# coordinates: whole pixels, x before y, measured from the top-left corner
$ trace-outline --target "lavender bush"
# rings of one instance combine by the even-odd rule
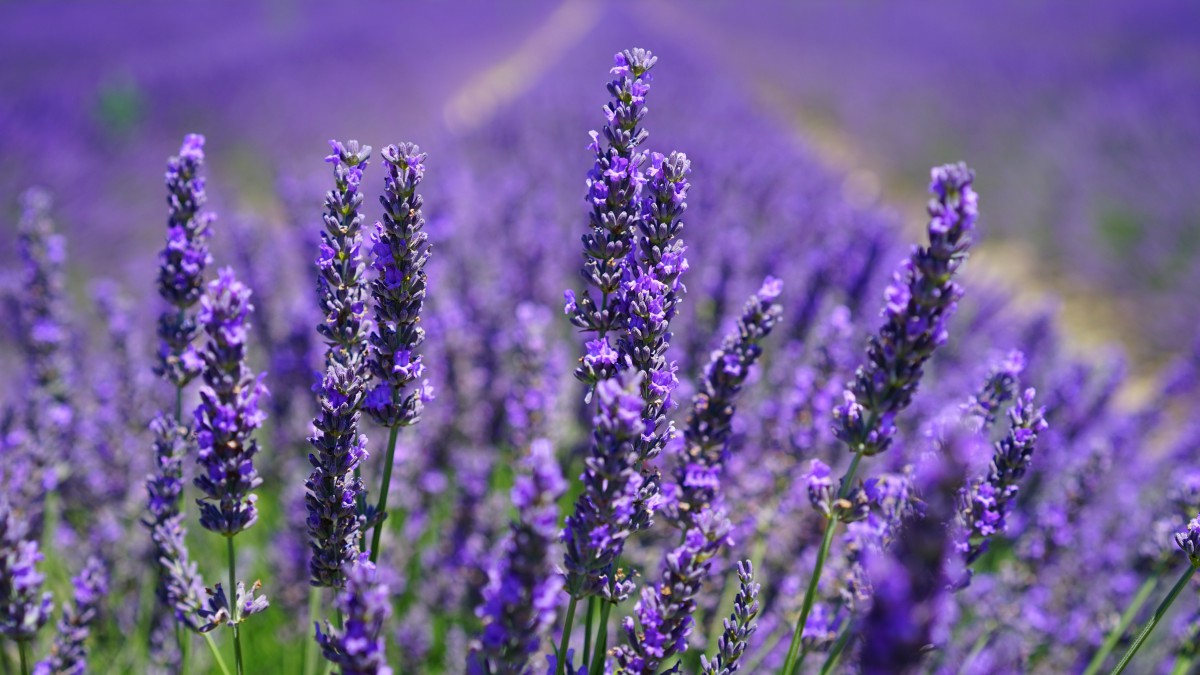
[[[1200,606],[1192,584],[1200,559],[1200,469],[1195,468],[1200,345],[1176,356],[1134,396],[1119,358],[1078,349],[1053,313],[1018,302],[1009,287],[971,271],[993,198],[963,162],[932,168],[924,229],[912,243],[892,212],[853,200],[842,179],[753,105],[741,73],[722,73],[664,38],[665,53],[633,48],[615,53],[604,94],[602,58],[583,48],[541,60],[518,57],[489,73],[507,84],[469,101],[481,108],[437,134],[399,117],[385,133],[420,131],[424,142],[371,147],[356,141],[309,142],[288,175],[240,178],[221,131],[188,136],[166,163],[166,239],[158,258],[143,256],[154,302],[126,302],[139,286],[95,285],[96,303],[80,302],[85,266],[74,267],[46,191],[32,190],[13,212],[20,264],[6,287],[15,319],[0,344],[14,387],[0,401],[0,664],[3,672],[324,673],[782,673],[1191,671],[1200,652]],[[598,18],[570,2],[553,16],[557,30]]]

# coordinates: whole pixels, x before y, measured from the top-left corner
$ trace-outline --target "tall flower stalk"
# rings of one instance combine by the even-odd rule
[[[236,669],[239,674],[244,670],[239,626],[249,615],[263,611],[267,605],[266,598],[254,596],[257,584],[248,590],[237,580],[234,537],[257,522],[256,496],[252,491],[262,483],[252,463],[259,447],[252,435],[266,419],[258,403],[267,393],[261,377],[253,374],[246,363],[249,314],[253,311],[249,289],[237,280],[231,269],[222,269],[202,299],[198,320],[208,337],[202,354],[204,383],[194,417],[200,471],[194,482],[204,496],[196,501],[200,509],[200,523],[206,529],[225,537],[229,567],[229,584],[225,587],[227,616],[222,617],[233,629]]]
[[[29,674],[29,647],[37,633],[50,618],[53,608],[51,593],[41,591],[45,576],[37,569],[43,558],[37,541],[30,536],[30,528],[22,514],[16,512],[6,497],[0,497],[0,634],[17,643],[22,675]]]
[[[178,155],[169,159],[165,176],[168,210],[166,243],[160,254],[156,289],[167,305],[157,321],[159,345],[155,372],[173,387],[173,407],[161,413],[151,425],[154,436],[155,471],[146,479],[148,502],[144,524],[148,527],[155,546],[158,569],[157,594],[163,606],[174,616],[176,625],[199,631],[204,584],[185,546],[186,529],[180,503],[183,487],[183,461],[195,442],[183,413],[184,390],[204,367],[194,345],[197,335],[196,306],[204,292],[206,271],[212,260],[208,245],[213,214],[204,209],[207,197],[204,178],[200,174],[204,161],[204,136],[190,134],[184,139]],[[187,656],[189,641],[178,633],[182,652]]]
[[[343,584],[345,567],[358,559],[363,518],[358,504],[366,496],[358,470],[367,453],[365,436],[359,433],[362,402],[365,394],[366,354],[368,327],[365,302],[368,290],[362,253],[362,176],[372,149],[353,140],[346,143],[329,141],[333,151],[325,160],[333,165],[334,188],[326,193],[324,223],[316,264],[318,271],[317,298],[324,317],[317,329],[326,341],[325,374],[317,388],[319,413],[313,421],[314,433],[309,439],[315,451],[308,456],[313,469],[306,482],[307,529],[311,552],[309,561],[311,622],[318,620],[321,587],[340,588]],[[316,672],[316,642],[310,642],[305,662],[306,672]]]
[[[419,324],[427,286],[426,263],[431,253],[422,212],[423,200],[417,189],[424,176],[426,155],[414,143],[385,146],[381,154],[385,164],[385,194],[379,197],[385,213],[372,238],[372,264],[377,274],[371,285],[375,317],[367,365],[376,385],[366,394],[363,406],[377,423],[389,430],[378,503],[363,514],[368,527],[374,527],[368,556],[373,564],[378,558],[399,429],[419,422],[424,404],[432,398],[432,389],[424,376],[424,366],[418,350],[425,338],[425,330]]]
[[[656,58],[649,50],[633,49],[615,54],[608,90],[613,98],[603,107],[607,122],[600,132],[591,132],[595,163],[587,178],[589,231],[583,236],[584,260],[581,274],[587,286],[578,297],[567,289],[565,311],[573,325],[593,335],[574,375],[588,386],[587,401],[604,389],[598,423],[604,421],[609,430],[596,429],[582,479],[585,486],[564,529],[566,590],[570,597],[555,672],[563,673],[577,601],[597,596],[604,601],[598,635],[606,635],[606,622],[611,606],[627,597],[634,587],[616,567],[626,537],[648,525],[658,488],[656,475],[642,476],[642,467],[647,455],[656,453],[671,431],[657,429],[675,383],[674,372],[665,365],[668,312],[673,314],[679,291],[678,278],[683,269],[683,244],[675,244],[686,191],[687,158],[679,155],[667,166],[661,155],[656,162],[656,185],[650,201],[643,200],[645,152],[640,149],[649,134],[640,124],[648,110],[645,103]],[[606,385],[621,370],[634,367],[637,362],[637,399],[625,398],[621,384]],[[636,399],[639,429],[635,435],[622,436],[629,424],[613,424],[615,408],[631,413]],[[647,409],[652,428],[644,429]],[[616,333],[618,352],[608,334]],[[639,234],[642,238],[640,265],[638,260]],[[641,227],[644,216],[652,221]]]
[[[933,168],[930,190],[934,195],[929,203],[928,246],[915,248],[897,271],[885,292],[884,324],[877,335],[870,337],[864,362],[856,371],[853,383],[844,394],[844,402],[834,411],[836,436],[854,454],[837,494],[839,500],[845,499],[852,489],[861,459],[887,450],[895,433],[894,418],[910,403],[923,374],[923,367],[935,350],[948,339],[946,323],[953,315],[963,289],[952,279],[965,260],[978,214],[973,172],[961,163]],[[781,673],[789,675],[797,671],[803,632],[815,600],[817,588],[840,517],[838,510],[827,515],[824,533]]]
[[[68,674],[81,675],[85,672],[87,659],[86,641],[99,612],[101,602],[108,592],[108,575],[104,565],[98,558],[90,557],[79,574],[72,581],[74,595],[72,604],[64,606],[63,614],[58,623],[56,639],[50,655],[34,667],[34,675]]]

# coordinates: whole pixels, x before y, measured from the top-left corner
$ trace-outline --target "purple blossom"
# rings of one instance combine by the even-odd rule
[[[100,605],[108,593],[108,574],[103,563],[98,558],[90,557],[79,574],[71,580],[74,590],[73,603],[64,606],[62,615],[58,622],[56,638],[50,655],[35,666],[33,675],[81,675],[85,672],[87,663],[87,648],[85,642],[100,611]]]
[[[885,324],[868,344],[866,362],[859,367],[843,404],[835,412],[835,429],[838,437],[856,452],[870,456],[886,450],[895,431],[892,421],[896,413],[908,406],[923,373],[923,366],[936,348],[946,340],[945,322],[953,315],[962,290],[952,278],[965,258],[977,215],[977,198],[972,186],[974,175],[964,164],[955,164],[933,168],[931,190],[936,196],[929,204],[928,247],[917,247],[896,273],[886,293]]]
[[[557,534],[557,501],[567,489],[549,440],[536,439],[523,463],[525,472],[518,476],[512,491],[512,500],[518,511],[517,519],[511,523],[509,536],[501,546],[501,550],[488,569],[488,581],[483,590],[483,600],[477,612],[483,622],[482,636],[472,644],[468,672],[484,674],[501,673],[523,674],[532,672],[530,660],[539,650],[542,637],[554,624],[563,584],[562,577],[554,571],[549,555]]]
[[[21,642],[31,642],[43,625],[49,620],[53,607],[51,593],[41,592],[44,576],[37,567],[44,560],[37,541],[31,538],[28,524],[20,513],[16,512],[6,498],[0,498],[0,633],[9,639]]]
[[[333,165],[334,188],[328,191],[325,198],[324,229],[321,234],[318,262],[318,302],[324,319],[317,329],[327,342],[326,364],[336,363],[350,370],[356,376],[364,365],[368,326],[365,314],[367,284],[362,256],[362,228],[363,224],[361,180],[371,152],[371,146],[361,146],[354,139],[343,144],[331,139],[332,154],[325,160]]]
[[[724,629],[718,641],[716,653],[711,661],[702,654],[700,663],[702,675],[731,675],[739,670],[741,666],[740,661],[747,648],[747,643],[757,630],[756,618],[759,612],[759,604],[757,599],[761,586],[753,580],[754,571],[751,561],[738,562],[736,567],[739,581],[739,590],[734,599],[732,614],[723,620]]]
[[[363,405],[378,424],[392,428],[414,424],[419,418],[426,398],[419,380],[423,371],[416,351],[424,341],[426,331],[418,324],[428,285],[425,266],[430,254],[427,234],[423,231],[422,198],[417,189],[423,177],[425,156],[415,144],[388,145],[381,153],[385,163],[385,193],[380,199],[384,209],[384,216],[372,238],[372,264],[378,275],[371,285],[375,318],[373,331],[370,335],[369,369],[377,385]]]
[[[731,526],[724,513],[706,508],[696,514],[692,525],[684,533],[682,543],[666,554],[661,571],[662,580],[654,586],[644,588],[632,616],[625,619],[623,625],[626,641],[615,650],[614,658],[618,669],[622,672],[652,675],[671,658],[687,651],[687,639],[693,628],[693,614],[700,589],[708,577],[713,557],[721,547],[728,544]]]
[[[380,582],[378,569],[364,555],[344,571],[345,581],[344,589],[338,594],[335,604],[343,618],[343,628],[337,628],[326,622],[324,631],[316,625],[316,638],[326,659],[338,667],[340,675],[389,675],[393,672],[386,662],[385,626],[392,613],[392,609],[388,586]]]
[[[158,334],[160,341],[158,373],[178,388],[183,387],[198,375],[202,366],[194,351],[193,343],[198,330],[192,311],[204,291],[205,273],[211,259],[207,244],[213,215],[204,209],[207,198],[204,179],[200,175],[204,160],[204,136],[192,134],[185,137],[179,155],[169,159],[166,175],[167,199],[169,209],[166,244],[161,254],[158,275],[158,292],[169,306],[159,317]]]
[[[1178,546],[1188,557],[1190,563],[1194,566],[1200,566],[1200,515],[1191,519],[1188,523],[1186,529],[1176,534],[1174,538]]]
[[[256,496],[251,492],[262,483],[252,463],[259,446],[251,434],[265,422],[265,414],[259,409],[259,401],[267,392],[261,376],[255,377],[246,363],[247,318],[252,310],[249,289],[238,281],[231,270],[226,267],[211,284],[202,300],[198,318],[208,337],[202,354],[205,364],[203,375],[205,386],[200,393],[201,402],[194,414],[200,473],[193,482],[205,495],[197,500],[201,513],[201,526],[229,537],[250,527],[257,519]]]

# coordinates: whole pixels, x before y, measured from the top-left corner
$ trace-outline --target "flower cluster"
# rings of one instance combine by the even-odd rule
[[[320,413],[313,423],[315,431],[310,440],[316,451],[308,456],[313,469],[306,483],[307,526],[312,552],[309,567],[312,583],[320,586],[341,587],[343,570],[357,558],[362,520],[357,507],[357,498],[365,492],[361,481],[354,473],[366,456],[366,438],[359,433],[360,408],[363,396],[362,381],[347,368],[331,363],[317,389]]]
[[[384,216],[372,238],[372,264],[378,275],[371,284],[375,313],[375,325],[370,337],[371,350],[368,365],[377,384],[367,395],[363,405],[377,423],[390,428],[411,425],[419,419],[423,405],[431,396],[428,383],[423,380],[424,366],[417,350],[425,339],[425,330],[418,324],[426,293],[427,277],[425,266],[430,254],[427,234],[423,231],[422,198],[416,191],[423,177],[425,156],[414,143],[386,146],[382,152],[386,170],[385,193],[380,199],[384,209]],[[420,383],[413,391],[406,391],[411,383]]]
[[[388,587],[379,581],[377,568],[364,555],[344,572],[345,578],[344,589],[339,593],[335,604],[342,617],[342,627],[337,628],[326,622],[324,631],[316,625],[316,638],[326,658],[338,667],[341,675],[390,675],[392,670],[386,663],[384,627],[392,612]]]
[[[202,300],[198,318],[208,337],[202,354],[204,387],[200,392],[201,401],[194,413],[195,434],[199,450],[198,461],[201,471],[194,481],[205,497],[197,500],[201,511],[201,526],[229,537],[252,526],[257,519],[256,496],[251,492],[263,482],[254,467],[254,457],[258,451],[257,441],[251,435],[266,419],[259,407],[260,399],[267,394],[262,378],[254,376],[246,363],[246,345],[249,328],[247,321],[253,307],[250,302],[250,290],[236,279],[231,269],[224,268],[210,285]]]
[[[757,630],[756,618],[759,612],[759,604],[757,600],[761,585],[755,582],[753,576],[753,564],[749,561],[737,562],[737,572],[739,583],[739,590],[734,599],[734,607],[730,616],[723,620],[723,631],[719,639],[715,656],[710,660],[705,656],[701,656],[701,672],[705,675],[731,675],[739,670],[741,666],[740,661],[747,648],[747,643]]]
[[[549,553],[557,534],[557,501],[567,489],[549,441],[540,439],[534,441],[524,462],[526,472],[518,477],[512,491],[512,500],[518,511],[517,519],[510,525],[510,534],[488,572],[488,582],[483,591],[483,601],[477,611],[483,622],[482,634],[472,650],[468,663],[469,672],[481,674],[529,674],[531,658],[539,651],[542,636],[554,623],[562,589],[562,577],[554,572]]]
[[[317,329],[327,342],[326,364],[335,363],[356,373],[363,367],[367,335],[366,308],[367,286],[362,251],[362,228],[365,217],[361,211],[363,200],[361,182],[371,151],[371,146],[361,146],[354,140],[343,143],[331,139],[330,144],[333,151],[326,159],[333,167],[335,186],[325,196],[324,224],[317,261],[318,275],[318,300],[324,319]]]
[[[185,137],[179,154],[169,160],[166,175],[167,198],[169,210],[166,244],[160,255],[157,290],[170,307],[159,316],[158,333],[160,341],[158,373],[177,387],[182,387],[198,375],[203,365],[192,344],[198,331],[192,311],[203,293],[206,269],[212,260],[207,245],[213,215],[203,209],[207,199],[204,178],[199,175],[204,162],[204,136],[192,134]]]
[[[72,581],[74,592],[73,603],[64,606],[63,613],[58,622],[57,633],[52,651],[49,656],[34,667],[34,675],[45,675],[60,674],[81,675],[86,671],[87,651],[85,643],[100,610],[100,604],[108,592],[108,574],[103,563],[98,558],[90,557],[79,574]]]
[[[948,336],[946,324],[953,315],[963,289],[952,279],[965,258],[977,217],[977,197],[972,185],[975,174],[962,163],[934,168],[930,189],[934,196],[929,202],[928,247],[915,247],[912,254],[896,272],[886,291],[885,324],[869,341],[865,363],[856,370],[853,385],[844,393],[844,403],[835,410],[836,434],[853,451],[867,456],[887,450],[895,431],[894,416],[909,404],[922,376],[924,364]]]
[[[53,606],[51,594],[41,592],[44,576],[37,568],[43,557],[36,540],[31,539],[29,527],[22,515],[16,511],[6,498],[0,498],[0,634],[19,643],[33,640],[39,630],[50,618]]]
[[[575,375],[582,381],[591,384],[611,376],[617,367],[617,354],[607,336],[608,332],[626,329],[629,318],[625,288],[633,279],[630,257],[636,246],[636,238],[644,210],[656,208],[657,198],[650,205],[643,202],[642,191],[647,179],[641,169],[646,155],[639,148],[649,133],[639,125],[647,112],[645,98],[649,91],[652,69],[657,60],[649,50],[633,49],[617,54],[608,89],[613,98],[604,108],[607,124],[603,127],[604,145],[600,142],[601,133],[591,132],[592,141],[588,148],[594,153],[595,163],[587,178],[590,229],[583,238],[585,260],[581,273],[588,286],[577,299],[571,290],[566,291],[566,312],[575,326],[597,334]],[[661,214],[673,222],[683,209],[672,207]],[[662,232],[672,239],[679,228],[668,224]],[[664,172],[660,181],[664,197],[670,182]],[[685,157],[674,168],[686,172]],[[656,224],[646,230],[657,237],[659,228]]]
[[[1012,502],[1019,490],[1019,483],[1029,467],[1039,434],[1047,428],[1045,409],[1034,407],[1034,389],[1028,389],[1022,393],[1009,412],[1011,427],[1007,435],[995,444],[994,454],[986,477],[971,484],[962,494],[959,519],[964,531],[963,540],[958,545],[968,565],[974,562],[987,550],[989,541],[993,536],[1006,530],[1006,518]]]
[[[662,570],[662,580],[653,587],[644,588],[634,611],[636,618],[627,616],[623,624],[626,641],[615,650],[614,658],[617,672],[654,675],[667,660],[687,650],[687,638],[691,633],[697,596],[709,573],[714,555],[729,542],[730,523],[723,512],[706,508],[695,515],[694,525],[685,532],[682,543],[666,554]]]
[[[783,309],[776,301],[782,290],[782,281],[769,276],[757,292],[747,302],[733,332],[726,336],[720,349],[714,352],[704,372],[699,391],[694,398],[684,435],[684,446],[675,464],[675,480],[668,498],[668,515],[685,529],[693,516],[716,499],[721,473],[726,460],[736,402],[753,366],[763,354],[762,343],[780,321]]]
[[[632,583],[623,577],[623,573],[613,568],[629,535],[645,526],[651,513],[643,505],[651,501],[645,490],[649,489],[635,467],[637,455],[633,442],[645,433],[640,387],[643,374],[604,379],[597,386],[598,409],[593,421],[593,442],[595,451],[587,458],[582,479],[584,490],[575,504],[575,513],[567,518],[564,530],[566,589],[576,598],[599,594],[615,602],[626,598],[632,590]]]

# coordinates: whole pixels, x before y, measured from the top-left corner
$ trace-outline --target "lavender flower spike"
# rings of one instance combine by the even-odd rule
[[[1011,427],[1007,435],[995,444],[994,455],[986,478],[972,483],[964,492],[958,520],[963,530],[963,539],[957,547],[964,553],[966,565],[972,564],[986,551],[991,537],[1006,530],[1006,519],[1009,507],[1019,490],[1019,483],[1031,462],[1038,435],[1047,428],[1044,408],[1034,408],[1035,390],[1027,389],[1017,400],[1009,412]],[[969,575],[962,583],[969,582]]]
[[[317,329],[327,342],[326,363],[337,363],[357,374],[364,364],[368,324],[365,315],[367,287],[362,251],[362,225],[365,217],[361,212],[363,197],[360,187],[364,170],[371,152],[371,146],[361,146],[354,140],[343,143],[330,140],[333,153],[325,159],[333,165],[335,186],[325,197],[324,225],[317,262],[318,272],[318,301],[325,318]]]
[[[0,497],[0,634],[21,643],[31,641],[43,625],[49,620],[52,610],[52,598],[49,592],[41,593],[44,576],[37,568],[43,557],[35,540],[30,539],[29,527],[22,516],[14,511],[6,497]]]
[[[960,163],[933,168],[931,190],[936,197],[929,202],[928,247],[914,247],[911,255],[896,272],[886,292],[885,325],[869,341],[865,363],[858,368],[853,384],[844,394],[844,403],[835,410],[835,433],[852,451],[864,455],[873,455],[886,450],[895,431],[893,420],[896,414],[909,404],[923,374],[923,367],[935,349],[947,340],[946,323],[954,313],[963,289],[952,279],[965,258],[977,217],[977,196],[972,187],[974,173]]]
[[[183,525],[184,518],[179,509],[179,498],[183,488],[183,461],[189,446],[187,429],[176,424],[172,419],[160,414],[151,424],[155,439],[154,449],[156,470],[146,480],[148,499],[148,517],[143,520],[156,547],[156,559],[159,565],[159,579],[156,591],[161,603],[173,612],[177,620],[195,631],[200,629],[198,619],[201,612],[204,586],[195,563],[191,561],[185,543],[186,529]]]
[[[646,155],[638,149],[649,134],[640,124],[647,111],[645,100],[651,81],[650,70],[658,59],[645,49],[632,49],[617,54],[608,89],[613,98],[604,108],[607,123],[601,131],[606,141],[602,147],[599,132],[591,132],[592,141],[588,147],[595,155],[595,163],[587,178],[587,196],[590,229],[583,237],[585,261],[580,273],[588,286],[577,299],[573,291],[567,291],[566,311],[575,326],[597,335],[594,345],[589,343],[588,352],[575,374],[578,379],[590,385],[613,375],[617,365],[615,352],[612,358],[601,358],[600,354],[613,350],[606,334],[624,329],[628,322],[629,311],[624,298],[624,285],[633,278],[629,257],[636,244],[635,240],[643,213],[652,206],[643,203],[641,195],[646,179],[641,170]],[[659,227],[652,227],[649,231],[657,237]],[[686,171],[686,167],[678,163],[677,168]],[[664,212],[672,220],[676,215]]]
[[[230,537],[253,525],[257,519],[256,496],[251,492],[263,482],[254,468],[253,459],[259,448],[251,435],[265,420],[265,415],[258,407],[259,400],[268,393],[260,376],[254,376],[246,363],[246,343],[249,329],[248,318],[253,309],[250,300],[250,290],[236,279],[232,270],[225,267],[211,284],[202,300],[198,319],[208,337],[202,356],[205,366],[203,374],[205,386],[200,392],[201,402],[194,415],[196,437],[199,448],[198,461],[202,472],[193,482],[205,495],[197,501],[201,511],[201,525],[211,531]]]
[[[64,607],[63,614],[58,623],[58,631],[51,654],[34,667],[34,675],[81,675],[86,671],[87,651],[85,643],[89,635],[91,626],[99,612],[100,601],[108,594],[108,583],[107,572],[103,564],[98,558],[90,557],[79,575],[72,580],[74,591],[73,604]]]
[[[1175,540],[1180,549],[1187,555],[1192,566],[1196,567],[1200,567],[1200,515],[1190,520],[1184,531],[1175,534]]]
[[[203,293],[205,272],[212,259],[207,246],[213,215],[203,209],[206,201],[205,182],[199,174],[204,162],[204,136],[192,134],[186,136],[178,156],[169,159],[166,175],[169,213],[166,245],[161,253],[158,275],[158,291],[171,306],[159,316],[158,327],[160,342],[158,373],[177,387],[183,387],[198,375],[203,366],[192,345],[197,333],[197,327],[191,311]]]
[[[367,395],[364,406],[380,426],[394,428],[410,425],[418,421],[423,404],[428,397],[427,385],[422,383],[409,392],[410,385],[423,382],[424,366],[417,350],[424,341],[425,331],[418,323],[426,293],[427,275],[424,268],[430,254],[427,234],[423,231],[422,198],[416,191],[423,177],[425,156],[416,145],[406,143],[385,147],[381,154],[386,163],[385,194],[379,198],[384,208],[384,217],[372,238],[373,266],[379,274],[370,286],[374,301],[375,325],[370,337],[371,348],[368,366],[377,385]]]
[[[635,467],[637,456],[634,443],[646,430],[640,393],[642,374],[637,372],[633,377],[620,377],[603,380],[597,385],[598,409],[593,421],[593,447],[581,478],[585,488],[576,502],[574,515],[568,516],[562,537],[565,547],[566,590],[576,599],[598,594],[615,603],[627,598],[633,587],[614,566],[629,535],[644,526],[650,514],[638,506],[648,503],[643,478]]]
[[[686,529],[693,515],[716,499],[721,472],[726,461],[727,447],[737,400],[751,369],[763,353],[761,344],[779,322],[783,309],[776,301],[782,290],[782,281],[768,276],[759,291],[748,300],[733,332],[725,337],[721,348],[713,353],[688,418],[683,451],[675,466],[675,482],[677,493],[671,501],[669,515]]]
[[[757,630],[756,618],[759,611],[759,604],[756,600],[761,586],[753,581],[753,567],[750,561],[737,562],[737,569],[740,587],[734,601],[734,608],[731,617],[724,619],[724,630],[718,641],[718,650],[712,661],[701,655],[701,672],[705,675],[732,675],[740,669],[740,660],[744,653],[749,639]]]
[[[355,477],[355,471],[366,456],[365,437],[359,434],[359,409],[363,396],[363,382],[348,368],[331,362],[318,389],[320,414],[314,421],[315,432],[310,440],[316,451],[308,456],[313,470],[306,483],[307,526],[312,550],[310,562],[311,583],[317,586],[341,587],[343,579],[343,570],[358,557],[361,520],[356,501],[363,489],[361,480]]]
[[[616,672],[650,675],[660,672],[660,666],[673,657],[687,651],[687,639],[693,627],[692,615],[696,608],[696,598],[710,570],[712,558],[722,546],[728,544],[731,526],[724,513],[707,508],[695,515],[695,525],[685,532],[683,543],[667,554],[662,568],[662,581],[655,586],[644,588],[635,609],[636,618],[626,617],[623,626],[627,642],[615,650]],[[672,672],[679,672],[677,663]]]
[[[519,476],[512,490],[512,499],[518,510],[518,518],[511,524],[510,535],[488,573],[488,580],[478,612],[484,624],[482,636],[472,644],[467,672],[477,675],[521,675],[532,673],[530,659],[539,652],[541,637],[553,626],[562,586],[562,577],[554,571],[549,559],[550,550],[556,537],[557,511],[556,503],[565,491],[566,486],[549,440],[535,439],[523,464],[528,473]]]
[[[343,617],[344,628],[339,629],[326,622],[324,631],[316,625],[316,638],[326,658],[338,667],[339,675],[391,675],[392,670],[386,663],[384,628],[392,610],[388,587],[379,582],[377,568],[364,555],[345,571],[345,586],[338,596],[335,604]]]

